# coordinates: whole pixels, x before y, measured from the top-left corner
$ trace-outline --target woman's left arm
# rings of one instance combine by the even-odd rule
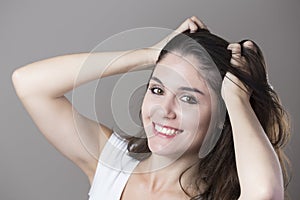
[[[230,73],[228,71],[223,81],[222,90],[222,96],[225,102],[228,112],[232,128],[236,161],[237,169],[241,190],[240,200],[257,199],[255,200],[266,199],[279,200],[284,199],[284,195],[283,178],[279,160],[275,151],[272,146],[254,111],[252,108],[249,100],[250,96],[250,91],[243,85],[239,79]],[[240,54],[241,50],[240,44],[231,44],[227,47],[232,51],[232,58],[231,63],[235,65],[243,67],[240,63],[243,63],[243,58]],[[244,43],[244,47],[248,48],[252,46],[251,42]]]

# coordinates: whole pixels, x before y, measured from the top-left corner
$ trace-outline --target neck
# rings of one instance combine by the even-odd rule
[[[170,188],[179,189],[181,190],[179,182],[179,177],[185,172],[181,178],[181,182],[183,186],[189,185],[192,177],[197,173],[198,154],[191,154],[183,155],[176,159],[176,156],[168,156],[168,157],[155,154],[152,154],[149,158],[140,163],[139,170],[136,172],[141,173],[145,173],[144,175],[148,183],[150,190],[161,190],[166,189],[170,190]],[[186,169],[191,168],[188,170]]]

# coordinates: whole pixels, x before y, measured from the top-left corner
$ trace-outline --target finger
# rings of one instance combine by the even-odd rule
[[[246,48],[250,49],[256,52],[257,54],[257,49],[255,47],[253,42],[249,40],[248,40],[243,43],[243,47]]]
[[[198,27],[196,23],[191,19],[188,21],[188,25],[191,33],[193,33],[197,31],[198,29]]]
[[[231,50],[232,54],[232,56],[230,62],[232,64],[237,66],[241,66],[242,63],[241,48],[240,44],[236,43],[231,43],[233,44],[229,44],[227,48],[227,49]]]
[[[191,19],[193,21],[202,29],[204,29],[208,30],[208,29],[204,22],[196,17],[197,16],[192,16]]]
[[[190,25],[189,24],[194,22],[189,18],[187,18],[176,30],[176,32],[181,33],[185,31],[190,29]]]
[[[181,33],[187,30],[190,30],[190,32],[196,32],[198,30],[198,26],[197,25],[192,19],[188,18],[177,28],[179,29],[176,29],[176,32]]]

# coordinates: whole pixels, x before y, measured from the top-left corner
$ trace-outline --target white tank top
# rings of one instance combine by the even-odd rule
[[[96,171],[89,193],[89,200],[103,200],[101,199],[110,200],[120,200],[122,193],[127,182],[132,172],[139,162],[139,161],[127,155],[127,144],[126,140],[122,139],[115,133],[113,133],[107,142],[101,153],[98,163]]]

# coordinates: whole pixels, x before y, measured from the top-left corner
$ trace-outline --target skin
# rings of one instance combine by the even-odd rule
[[[131,176],[123,193],[123,199],[129,199],[143,197],[147,194],[147,199],[163,199],[162,196],[174,199],[188,199],[188,196],[181,191],[178,178],[183,170],[197,162],[199,149],[208,129],[211,117],[211,99],[209,90],[204,80],[199,75],[194,65],[199,63],[190,57],[194,64],[191,63],[177,55],[169,54],[156,66],[150,81],[148,89],[145,95],[142,107],[142,118],[146,134],[147,134],[149,147],[152,152],[151,157],[140,163],[135,171],[134,175]],[[180,134],[170,138],[161,135],[157,135],[153,129],[153,122],[181,130]],[[182,88],[194,88],[201,92],[185,90]],[[138,191],[130,187],[138,183],[139,187]],[[185,180],[191,176],[184,176],[183,182],[189,182]],[[169,177],[162,181],[161,177]]]
[[[11,77],[18,96],[29,114],[41,132],[56,149],[82,169],[92,183],[101,151],[111,134],[112,130],[97,122],[87,118],[79,113],[72,105],[64,95],[75,88],[87,82],[104,77],[135,70],[142,70],[150,64],[154,64],[163,45],[179,32],[189,30],[193,32],[200,28],[207,28],[197,17],[191,17],[186,20],[177,28],[175,32],[150,48],[129,51],[74,54],[57,57],[33,63],[17,69]],[[223,81],[221,93],[226,105],[232,125],[237,168],[241,189],[240,199],[283,199],[283,184],[280,166],[278,159],[271,145],[253,111],[249,102],[249,91],[246,93],[226,78]],[[157,167],[156,163],[160,160],[165,160],[169,167],[149,173],[140,174],[136,173],[132,174],[123,193],[122,199],[139,199],[136,195],[140,195],[145,199],[187,199],[178,185],[178,177],[182,170],[195,159],[194,154],[185,155],[174,161],[173,156],[168,160],[166,155],[178,154],[171,146],[178,143],[177,139],[168,145],[162,140],[153,139],[151,147],[156,153],[136,168],[134,172],[141,172],[146,169],[153,169]],[[198,130],[203,134],[205,129],[200,123],[196,130],[196,124],[192,124],[193,128],[187,128],[188,121],[176,111],[176,118],[171,115],[172,126],[178,126],[190,133],[196,143],[189,145],[191,153],[201,141],[202,134],[198,134],[199,138],[192,136]],[[186,114],[185,106],[178,106],[171,92],[177,92],[176,86],[171,86],[167,80],[163,80],[170,90],[165,102],[172,102],[172,108],[179,110]],[[233,52],[231,63],[238,61],[239,67],[244,67],[243,63],[244,59],[240,54],[240,45],[235,43],[228,46]],[[158,120],[166,123],[159,114],[158,110],[153,109],[153,115],[147,114],[152,112],[145,109],[145,129],[149,128],[150,119]],[[243,87],[239,80],[228,72],[226,76],[242,87]],[[78,74],[82,69],[82,64],[88,57],[89,65],[85,66],[84,73]],[[210,113],[199,105],[196,113]],[[166,103],[157,107],[169,110]],[[195,172],[192,168],[187,176],[190,177]],[[245,48],[252,48],[252,45],[247,42]],[[146,132],[151,140],[151,130]],[[187,184],[186,177],[182,183]],[[184,150],[182,146],[177,151]],[[190,85],[196,84],[191,81]],[[202,115],[197,116],[202,119]],[[112,59],[116,61],[111,63]]]
[[[187,153],[198,153],[200,146],[209,126],[211,115],[211,105],[210,94],[205,82],[199,75],[193,65],[180,57],[169,53],[156,67],[149,83],[148,89],[145,95],[142,107],[142,118],[144,126],[148,139],[148,144],[151,151],[155,154],[168,156],[177,155],[187,151]],[[153,128],[153,123],[167,126],[175,129],[179,129],[181,133],[172,138],[166,138],[160,135],[155,135]],[[196,88],[199,92],[186,90],[182,88]]]

